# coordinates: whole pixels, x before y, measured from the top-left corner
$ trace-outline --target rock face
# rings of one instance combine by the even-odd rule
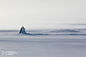
[[[22,26],[19,33],[27,34],[26,33],[25,28]]]

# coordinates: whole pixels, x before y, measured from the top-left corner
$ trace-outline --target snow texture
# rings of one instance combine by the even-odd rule
[[[86,35],[86,30],[82,30],[76,29],[78,30],[72,30],[75,31],[80,31],[78,32],[69,32],[69,29],[68,32],[66,32],[59,30],[57,30],[62,32],[50,32],[53,31],[57,31],[55,30],[47,30],[49,31],[45,30],[26,30],[27,34],[23,34],[17,33],[20,31],[16,30],[0,30],[0,57],[86,57],[86,37],[85,33]],[[70,35],[73,34],[75,35]],[[64,30],[66,30],[65,28]],[[28,34],[29,33],[31,34]]]

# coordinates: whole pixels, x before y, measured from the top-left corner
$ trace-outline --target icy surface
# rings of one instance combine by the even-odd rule
[[[69,29],[68,32],[66,32],[59,30],[57,30],[62,32],[50,32],[53,31],[58,31],[56,30],[52,30],[46,31],[44,30],[40,31],[42,30],[38,31],[39,30],[35,31],[37,30],[30,31],[32,30],[28,30],[25,32],[32,34],[37,34],[35,35],[29,35],[21,34],[17,33],[20,31],[16,30],[0,30],[0,57],[86,57],[86,36],[85,34],[86,30],[72,30],[75,31],[80,31],[78,32],[69,32]],[[40,34],[42,35],[39,35]],[[46,34],[48,35],[45,35]]]

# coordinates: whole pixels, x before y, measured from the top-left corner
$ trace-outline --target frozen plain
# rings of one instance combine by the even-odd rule
[[[18,31],[14,30],[1,30],[0,33],[0,57],[86,57],[86,35],[84,35],[86,31],[86,30],[73,30],[75,31],[69,30],[62,30],[46,31],[37,31],[39,30],[35,31],[28,31],[26,32],[34,34],[38,33],[45,34],[50,34],[48,35],[30,35],[18,34]],[[80,32],[77,32],[78,31]],[[59,34],[61,35],[58,35]]]

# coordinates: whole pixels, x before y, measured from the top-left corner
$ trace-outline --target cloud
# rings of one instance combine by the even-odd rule
[[[69,24],[72,25],[86,25],[86,23],[79,23],[77,24]]]

